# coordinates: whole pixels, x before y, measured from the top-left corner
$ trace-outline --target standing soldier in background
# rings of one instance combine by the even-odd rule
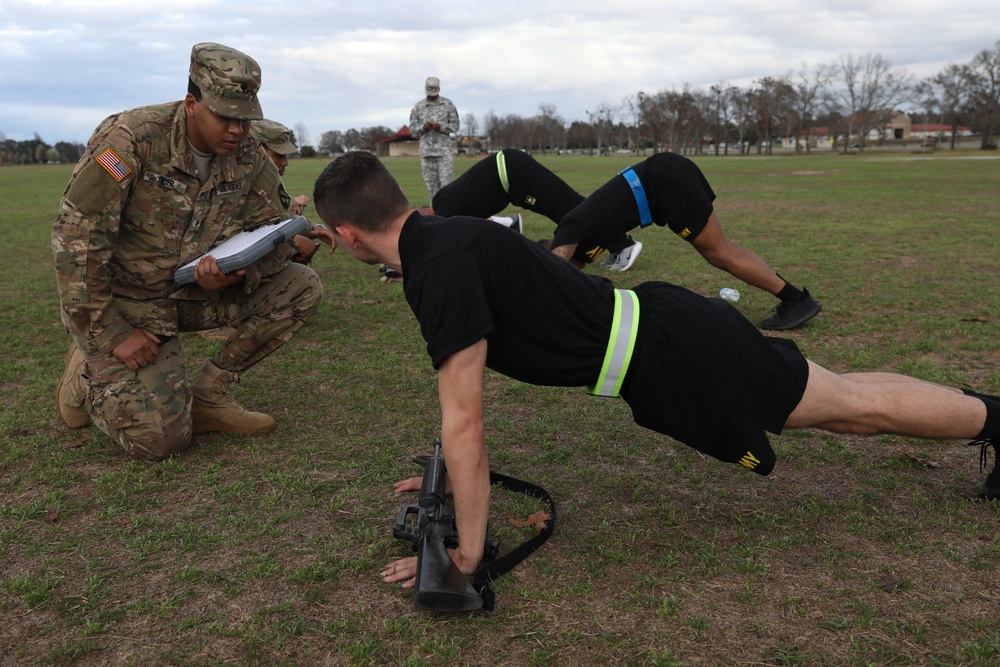
[[[453,155],[451,133],[457,133],[460,128],[460,119],[456,108],[450,99],[440,96],[440,80],[435,77],[427,77],[425,85],[426,98],[417,102],[411,111],[409,123],[409,130],[412,135],[419,138],[419,148],[422,173],[428,192],[428,202],[431,202],[438,191],[454,179]]]
[[[246,268],[226,274],[206,252],[239,233],[286,219],[290,202],[277,169],[255,140],[247,141],[251,121],[263,118],[257,95],[262,79],[258,63],[248,55],[226,46],[203,42],[192,47],[187,96],[181,101],[138,108],[110,116],[97,128],[65,191],[53,228],[52,241],[62,321],[73,338],[57,393],[57,412],[71,429],[94,424],[136,458],[161,459],[188,448],[193,433],[221,431],[248,434],[272,432],[276,424],[268,414],[248,411],[228,395],[228,387],[244,372],[288,341],[317,309],[323,290],[318,278],[308,266],[288,262],[295,249],[287,243]],[[229,325],[236,330],[202,366],[189,388],[186,382],[186,359],[176,334]],[[172,279],[176,269],[205,254],[194,270],[195,284],[181,286]]]

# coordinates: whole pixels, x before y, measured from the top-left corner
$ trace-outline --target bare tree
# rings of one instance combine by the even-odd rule
[[[984,131],[981,145],[982,149],[996,148],[996,144],[992,143],[992,135],[997,117],[1000,113],[1000,40],[990,49],[985,49],[977,54],[968,65],[972,99],[977,108],[985,117]]]
[[[747,153],[749,146],[748,135],[756,126],[757,93],[754,88],[742,89],[738,87],[732,87],[729,94],[737,135],[741,155]]]
[[[298,141],[298,145],[300,149],[307,146],[312,146],[308,132],[304,123],[300,121],[295,124],[294,133]]]
[[[713,136],[712,141],[714,149],[714,154],[718,157],[720,150],[720,144],[723,136],[722,125],[722,117],[723,95],[729,86],[724,82],[720,82],[711,86],[710,90],[713,97],[714,107],[714,111]]]
[[[692,152],[699,155],[703,153],[706,138],[710,133],[716,114],[716,97],[711,93],[699,90],[688,91],[690,95],[690,105],[687,116],[687,144]]]
[[[473,148],[476,143],[478,124],[474,114],[470,112],[463,117],[463,124],[466,130],[467,136],[467,141],[466,146],[468,154],[473,154]]]
[[[723,154],[728,155],[732,137],[733,121],[736,115],[736,103],[741,93],[738,87],[721,82],[718,86],[716,115],[717,113],[717,122],[720,126],[721,141],[723,145]]]
[[[781,126],[787,135],[791,130],[791,126],[795,124],[790,120],[794,114],[794,90],[785,77],[765,77],[754,82],[755,121],[760,139],[758,143],[758,154],[765,150],[768,155],[772,154],[773,135],[775,126]]]
[[[956,148],[957,134],[957,127],[961,120],[960,115],[962,111],[966,109],[972,92],[971,79],[966,66],[950,64],[936,75],[918,83],[915,89],[926,109],[932,106],[938,110],[942,127],[946,116],[951,126],[950,147],[952,151]]]
[[[597,108],[594,114],[594,118],[596,122],[595,130],[597,135],[597,144],[598,154],[602,153],[602,143],[610,150],[611,142],[611,134],[614,127],[616,117],[618,110],[608,103],[602,102]]]
[[[499,150],[502,146],[498,147],[496,135],[498,128],[499,119],[491,108],[484,117],[483,128],[483,132],[487,139],[488,144],[485,150],[489,153]]]
[[[853,131],[857,129],[859,150],[863,151],[867,134],[873,128],[883,126],[894,106],[908,99],[911,91],[910,77],[904,72],[892,72],[890,61],[880,54],[869,53],[860,57],[850,54],[840,57],[839,68],[843,84],[837,96],[844,105],[848,119],[844,149],[846,153]]]
[[[798,144],[798,139],[805,131],[805,147],[808,154],[811,150],[811,134],[809,130],[813,125],[821,107],[828,99],[827,87],[835,75],[836,70],[834,65],[828,64],[818,65],[811,73],[804,63],[801,69],[790,82],[794,92],[795,125],[794,130],[796,145],[796,152],[800,151]]]
[[[538,146],[544,154],[550,149],[557,150],[563,145],[565,137],[565,128],[564,121],[557,113],[555,104],[542,103],[539,107],[539,114],[536,119]]]
[[[634,153],[638,153],[640,141],[640,126],[641,116],[638,97],[630,95],[623,99],[622,108],[623,114],[627,114],[631,123],[627,127],[627,140],[629,149]]]

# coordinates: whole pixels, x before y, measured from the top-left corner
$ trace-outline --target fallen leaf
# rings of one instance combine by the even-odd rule
[[[965,318],[961,318],[961,321],[970,322],[985,323],[989,321],[988,318],[981,316],[975,316],[977,317]]]
[[[52,524],[58,520],[58,510],[53,507],[48,507],[44,520],[46,524]]]
[[[904,454],[908,459],[916,463],[924,466],[928,468],[933,469],[939,468],[941,464],[937,462],[924,459],[908,454]]]
[[[87,444],[87,439],[82,437],[75,440],[68,442],[61,443],[60,447],[67,448],[78,448],[82,447]]]
[[[548,522],[552,519],[551,515],[543,510],[529,516],[525,521],[521,521],[512,517],[509,518],[509,522],[516,527],[530,527],[534,529],[536,533],[540,533],[547,528]]]

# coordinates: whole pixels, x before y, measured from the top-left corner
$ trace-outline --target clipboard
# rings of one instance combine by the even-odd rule
[[[221,270],[226,273],[242,269],[270,253],[277,247],[304,231],[309,225],[308,221],[303,215],[270,225],[264,225],[253,230],[240,233],[215,247],[206,254],[215,258]],[[182,284],[195,282],[194,275],[194,268],[204,255],[177,269],[174,275],[175,282]]]

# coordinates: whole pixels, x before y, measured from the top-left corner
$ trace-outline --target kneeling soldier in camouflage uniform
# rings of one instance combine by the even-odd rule
[[[209,256],[195,268],[195,284],[181,286],[173,280],[174,271],[235,234],[286,218],[289,202],[276,167],[256,141],[247,141],[251,120],[263,118],[259,102],[260,68],[250,56],[220,44],[202,43],[192,48],[188,93],[183,101],[138,108],[111,116],[97,128],[64,193],[52,238],[63,322],[73,339],[57,394],[59,416],[73,429],[94,423],[133,456],[157,460],[188,448],[193,432],[267,433],[276,427],[267,414],[248,411],[227,395],[228,386],[242,373],[289,340],[315,311],[323,293],[319,279],[309,267],[287,261],[294,251],[288,243],[246,268],[226,275]],[[212,359],[205,362],[189,389],[185,384],[185,358],[176,334],[228,325],[236,328]]]

